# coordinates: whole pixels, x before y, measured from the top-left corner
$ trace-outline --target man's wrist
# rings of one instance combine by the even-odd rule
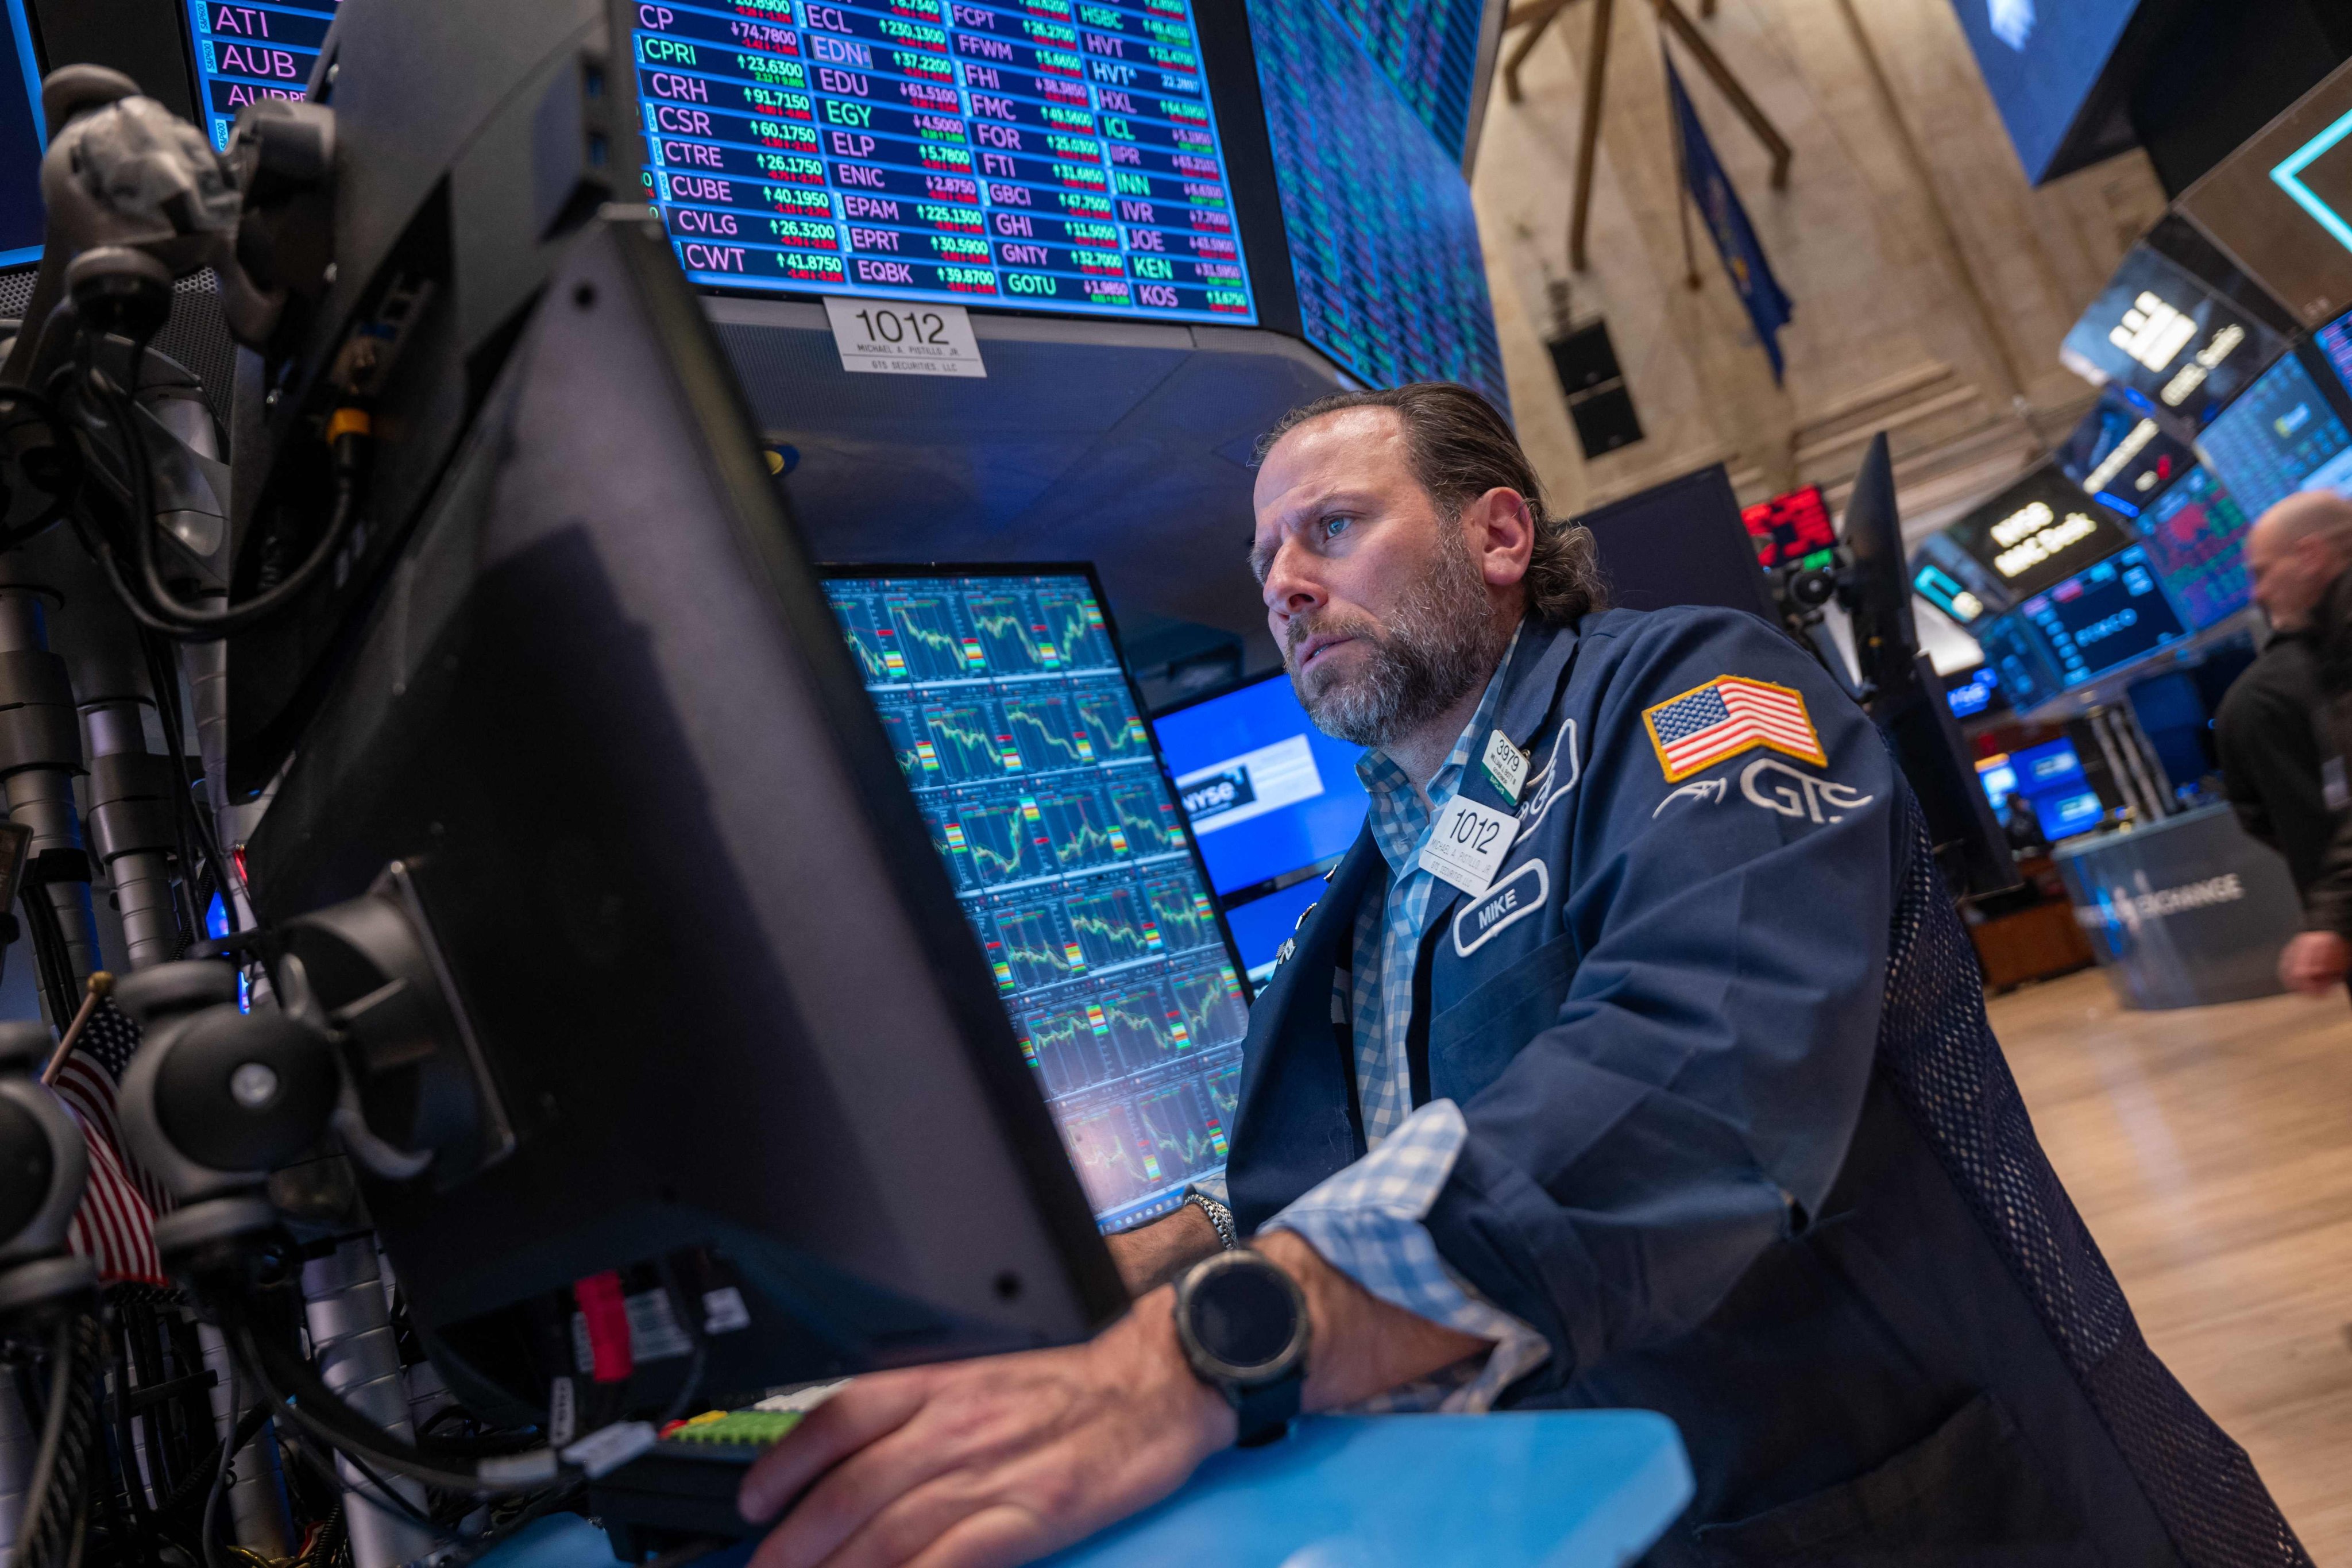
[[[1195,1461],[1234,1445],[1237,1432],[1237,1415],[1220,1391],[1199,1380],[1184,1352],[1174,1326],[1174,1287],[1161,1286],[1137,1300],[1128,1313],[1095,1342],[1097,1348],[1116,1357],[1110,1375],[1130,1380],[1137,1367],[1148,1368],[1151,1391],[1168,1399],[1172,1409],[1180,1411],[1195,1440]]]
[[[1325,1259],[1305,1238],[1286,1229],[1259,1232],[1249,1244],[1292,1276],[1307,1300],[1311,1335],[1302,1408],[1312,1413],[1355,1405],[1492,1348],[1493,1342],[1463,1333],[1383,1301]]]

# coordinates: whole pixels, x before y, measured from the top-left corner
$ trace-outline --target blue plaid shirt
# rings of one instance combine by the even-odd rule
[[[1334,1018],[1350,1023],[1367,1155],[1301,1196],[1266,1224],[1298,1233],[1324,1258],[1383,1300],[1496,1345],[1483,1364],[1466,1363],[1451,1376],[1393,1390],[1366,1408],[1484,1411],[1514,1381],[1549,1356],[1547,1342],[1533,1328],[1480,1299],[1444,1263],[1423,1223],[1448,1178],[1467,1133],[1460,1109],[1446,1099],[1412,1108],[1407,1042],[1412,1018],[1412,977],[1436,879],[1418,860],[1435,817],[1458,789],[1470,757],[1491,729],[1510,654],[1507,650],[1473,716],[1423,798],[1401,766],[1379,750],[1367,752],[1357,765],[1370,797],[1369,826],[1390,870],[1385,885],[1368,889],[1358,916],[1351,969],[1335,975]]]

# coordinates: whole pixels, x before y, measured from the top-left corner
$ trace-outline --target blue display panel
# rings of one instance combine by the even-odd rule
[[[1182,819],[1087,576],[1075,574],[985,575],[837,577],[826,589],[877,708],[1103,1229],[1119,1229],[1174,1209],[1189,1182],[1223,1170],[1248,1014],[1241,980]]]
[[[45,209],[39,192],[39,167],[45,150],[44,122],[39,108],[39,69],[22,0],[6,0],[0,27],[0,267],[38,260],[43,240]]]
[[[2200,459],[2234,498],[2247,518],[2256,520],[2273,504],[2302,489],[2327,483],[2343,489],[2352,483],[2352,437],[2296,356],[2289,354],[2264,373],[2204,431],[2197,446]]]
[[[196,64],[199,112],[216,149],[226,151],[232,125],[243,106],[262,98],[304,98],[308,78],[340,0],[306,0],[299,5],[225,3],[221,0],[187,0]]]
[[[2243,538],[2251,521],[2231,494],[2204,467],[2194,466],[2153,501],[2138,521],[2150,563],[2181,618],[2191,630],[2202,629],[2244,608],[2250,599],[2250,583],[2243,558]]]
[[[2016,615],[2033,625],[2056,659],[2063,684],[2072,688],[2186,637],[2186,630],[2158,584],[2142,546],[2133,546],[2074,575],[2021,603]]]
[[[1305,337],[1370,386],[1389,386],[1423,379],[1457,381],[1476,388],[1507,410],[1507,397],[1470,193],[1454,158],[1436,142],[1337,13],[1319,0],[1251,0],[1248,16]]]
[[[1990,665],[1979,665],[1962,680],[1946,689],[1947,702],[1957,718],[1969,718],[1985,711],[2000,694],[1998,676]]]
[[[2054,842],[2098,828],[2105,819],[2105,806],[2095,791],[2084,789],[2030,796],[2045,839]]]
[[[1325,734],[1309,721],[1286,676],[1279,672],[1164,713],[1153,724],[1218,893],[1244,891],[1286,873],[1329,863],[1353,844],[1368,812],[1368,799],[1354,769],[1361,749]]]
[[[2085,105],[2139,0],[1956,0],[1954,9],[2029,180],[2036,184],[2063,170],[2057,163]]]
[[[1252,981],[1262,981],[1301,914],[1322,892],[1320,876],[1348,850],[1360,832],[1370,804],[1354,767],[1361,749],[1325,734],[1309,721],[1286,676],[1278,672],[1161,714],[1153,725]]]
[[[642,4],[633,37],[650,184],[683,268],[697,283],[749,289],[971,303],[1129,318],[1255,322],[1256,316],[1189,0],[724,0],[713,5]]]
[[[1335,0],[1337,11],[1412,110],[1457,163],[1463,157],[1469,124],[1485,7],[1483,0]]]
[[[2081,760],[2071,741],[2061,739],[1977,763],[1979,781],[1996,814],[2003,814],[2012,795],[2021,796],[2033,809],[2044,838],[2053,842],[2098,827],[2105,820],[2105,805],[2090,787]]]

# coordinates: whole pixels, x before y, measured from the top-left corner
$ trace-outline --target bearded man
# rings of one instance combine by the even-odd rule
[[[755,1521],[796,1501],[754,1558],[755,1568],[1013,1563],[1055,1549],[1165,1496],[1217,1447],[1275,1439],[1298,1409],[1637,1405],[1675,1420],[1698,1479],[1692,1508],[1650,1554],[1654,1563],[2305,1563],[2249,1463],[2158,1363],[2039,1148],[1985,1020],[1974,963],[1903,783],[1874,728],[1794,642],[1757,618],[1717,609],[1605,610],[1589,533],[1553,518],[1506,421],[1466,388],[1425,384],[1326,399],[1288,415],[1262,448],[1251,563],[1297,691],[1319,726],[1364,745],[1370,818],[1254,1007],[1225,1186],[1112,1245],[1138,1300],[1089,1345],[861,1378],[803,1425],[746,1478],[740,1506]]]

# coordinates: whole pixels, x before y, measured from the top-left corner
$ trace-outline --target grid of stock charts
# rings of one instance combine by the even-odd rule
[[[1246,1003],[1198,863],[1086,574],[836,577],[826,588],[888,734],[1104,1230],[1120,1229],[1175,1208],[1188,1182],[1223,1167],[1237,1091]]]

